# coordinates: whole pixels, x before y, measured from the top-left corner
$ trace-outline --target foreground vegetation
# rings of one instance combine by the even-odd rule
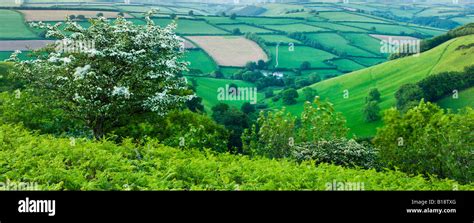
[[[18,126],[10,125],[1,125],[0,130],[0,181],[23,182],[38,182],[39,189],[52,190],[167,190],[172,189],[185,190],[189,189],[196,190],[326,190],[328,185],[334,182],[351,183],[360,183],[365,190],[474,190],[474,185],[460,185],[451,180],[426,179],[420,176],[412,176],[396,171],[378,172],[374,170],[349,169],[334,165],[324,164],[316,166],[309,161],[298,164],[291,160],[285,159],[275,160],[259,157],[250,158],[246,156],[195,150],[182,150],[164,146],[153,140],[148,141],[142,145],[132,144],[129,140],[119,145],[106,140],[96,142],[82,139],[55,138],[49,135],[40,135],[32,133]]]

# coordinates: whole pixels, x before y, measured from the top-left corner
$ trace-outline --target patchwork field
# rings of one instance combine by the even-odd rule
[[[327,31],[326,29],[313,26],[305,24],[299,23],[301,24],[295,24],[271,25],[263,25],[267,28],[280,31],[287,32],[287,33],[294,32],[314,32]]]
[[[345,33],[341,35],[353,45],[366,50],[374,54],[379,55],[381,54],[381,49],[380,51],[381,46],[381,42],[379,39],[375,38],[372,36],[367,34],[353,33]]]
[[[239,108],[247,101],[238,100],[230,101],[232,100],[223,101],[219,101],[217,97],[219,88],[224,88],[228,85],[233,84],[237,85],[239,87],[255,87],[255,85],[251,83],[243,81],[237,80],[218,79],[212,78],[198,77],[194,77],[198,85],[197,90],[197,95],[203,98],[203,104],[207,112],[211,113],[210,108],[215,105],[219,103],[225,103],[232,106]],[[260,100],[264,98],[262,92],[257,92],[257,100]],[[188,78],[194,78],[192,77],[188,77]]]
[[[330,30],[346,32],[368,32],[367,30],[359,28],[343,25],[338,23],[324,22],[306,22],[307,24],[311,24],[311,25],[323,28]]]
[[[208,24],[205,21],[199,20],[178,19],[180,20],[177,20],[177,27],[176,31],[178,34],[191,35],[217,34],[228,34],[228,32]],[[166,18],[156,18],[152,20],[158,25],[162,26],[166,26],[172,22],[173,20]]]
[[[386,34],[400,35],[401,34],[412,34],[416,32],[420,32],[420,30],[416,30],[410,27],[402,26],[401,25],[385,24],[364,23],[346,22],[342,24],[353,26],[364,29],[368,30],[372,33],[378,32]]]
[[[471,16],[461,17],[456,17],[452,19],[450,19],[461,24],[473,23],[474,21],[474,15],[469,15]]]
[[[18,10],[23,14],[27,22],[36,21],[61,21],[65,20],[68,16],[73,15],[77,16],[82,15],[88,18],[96,18],[98,13],[102,13],[106,18],[116,18],[119,12],[101,11],[97,11],[75,10]],[[132,18],[132,15],[125,14],[125,18]]]
[[[21,14],[15,11],[10,10],[6,10],[0,9],[0,39],[7,39],[11,40],[18,39],[38,39],[39,37],[33,32],[29,28],[24,22]]]
[[[338,70],[345,71],[350,71],[357,70],[365,68],[366,67],[353,61],[348,59],[337,59],[331,61],[336,67],[337,65]]]
[[[241,67],[245,65],[248,61],[255,61],[262,60],[267,61],[268,57],[262,49],[254,42],[246,39],[242,37],[232,36],[190,36],[186,37],[203,49],[216,61],[218,65],[223,66],[237,66]]]
[[[407,36],[396,36],[384,35],[370,34],[370,36],[371,36],[378,39],[382,41],[415,41],[420,39],[418,39],[413,37]]]
[[[328,52],[317,49],[311,47],[303,46],[296,46],[292,52],[290,48],[291,47],[281,46],[278,49],[278,55],[276,47],[268,47],[268,50],[271,52],[273,60],[272,61],[272,65],[279,68],[299,68],[302,63],[306,61],[310,62],[312,68],[331,68],[332,66],[324,62],[327,60],[335,58],[337,56]]]
[[[352,60],[357,62],[358,63],[368,67],[385,62],[386,62],[386,58],[373,58],[355,57],[350,57],[351,59]]]
[[[274,44],[279,43],[301,43],[300,41],[292,39],[286,36],[282,35],[259,35],[266,43],[270,43]]]
[[[354,13],[344,12],[319,12],[318,16],[328,20],[331,21],[341,21],[362,22],[366,22],[381,23],[385,23],[387,22],[381,19],[377,19],[364,15]]]
[[[474,36],[472,35],[449,41],[438,47],[421,54],[419,57],[410,57],[392,61],[354,72],[314,84],[312,87],[317,90],[323,99],[329,99],[335,106],[336,110],[342,112],[348,120],[347,124],[351,129],[351,134],[355,134],[358,136],[367,136],[374,135],[376,128],[380,126],[381,122],[376,122],[368,123],[364,121],[363,114],[363,107],[365,102],[365,98],[371,88],[376,87],[380,91],[382,100],[380,104],[380,109],[386,109],[395,105],[395,100],[394,94],[402,84],[409,83],[414,83],[429,75],[439,73],[445,71],[461,71],[467,66],[474,65],[474,60],[468,56],[469,49],[461,50],[455,50],[461,45],[474,43]],[[295,114],[299,114],[303,108],[302,104],[304,99],[299,97],[298,104],[287,106],[288,110]],[[268,102],[274,107],[284,106],[280,102],[276,103]],[[344,99],[343,95],[346,89],[349,93],[349,97]]]
[[[213,59],[209,56],[203,51],[199,49],[195,49],[193,50],[188,50],[185,54],[185,58],[184,56],[183,60],[189,62],[188,70],[189,68],[190,72],[187,73],[190,74],[201,76],[205,76],[209,74],[218,69],[216,64]]]
[[[227,30],[227,31],[231,32],[235,29],[239,29],[241,33],[273,33],[274,31],[256,27],[248,25],[243,24],[240,24],[236,25],[217,25],[220,27]]]
[[[354,56],[362,56],[367,57],[376,56],[374,54],[362,49],[349,45],[349,41],[344,38],[338,34],[336,33],[321,33],[317,34],[307,34],[306,36],[311,39],[315,40],[322,45],[329,48],[332,48],[338,51],[346,53],[347,55]]]

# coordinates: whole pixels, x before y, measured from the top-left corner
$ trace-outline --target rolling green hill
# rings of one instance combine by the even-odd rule
[[[409,57],[387,62],[379,65],[354,72],[331,79],[314,84],[311,87],[317,90],[323,99],[329,99],[335,106],[336,110],[340,111],[346,116],[351,133],[360,136],[370,136],[375,134],[377,127],[381,125],[381,121],[370,123],[366,123],[363,118],[363,110],[366,97],[370,89],[376,87],[380,91],[382,100],[379,107],[383,110],[395,105],[395,99],[394,94],[401,85],[408,83],[414,83],[429,75],[435,74],[445,71],[462,71],[466,66],[473,65],[474,61],[471,56],[474,52],[474,48],[460,49],[456,49],[460,46],[474,43],[474,35],[470,35],[451,40],[433,49],[423,53],[417,57]],[[472,99],[469,97],[461,97],[469,93],[460,92],[461,95],[459,101],[451,102],[446,99],[442,101],[448,108],[450,104],[455,108],[461,104],[470,103],[463,100],[470,100],[472,106]],[[299,97],[298,103],[287,107],[289,111],[295,114],[299,114],[303,108],[304,97]],[[275,104],[269,100],[269,105],[274,108],[283,106],[280,101]],[[346,90],[348,94],[347,98],[343,97]]]

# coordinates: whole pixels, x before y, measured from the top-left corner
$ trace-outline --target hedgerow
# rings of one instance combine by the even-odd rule
[[[106,140],[101,141],[81,139],[56,138],[50,135],[41,135],[29,132],[22,127],[11,125],[1,125],[0,130],[0,182],[36,182],[41,190],[167,190],[171,189],[186,190],[296,190],[304,189],[315,190],[324,190],[333,182],[352,182],[363,183],[363,190],[474,190],[474,185],[461,185],[451,180],[427,179],[420,176],[409,176],[403,172],[388,170],[382,173],[372,170],[350,169],[328,164],[315,165],[310,162],[297,163],[287,159],[271,159],[213,152],[209,150],[181,150],[161,145],[153,139],[141,145],[134,144],[126,140],[119,145]]]

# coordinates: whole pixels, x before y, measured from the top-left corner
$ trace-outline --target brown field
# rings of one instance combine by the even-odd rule
[[[247,39],[243,37],[229,36],[187,36],[186,38],[190,39],[204,50],[216,61],[218,65],[225,66],[236,66],[243,67],[247,62],[251,61],[255,61],[261,60],[268,61],[268,57],[262,49],[254,42]]]
[[[10,51],[21,50],[21,51],[38,49],[44,47],[48,44],[54,43],[56,41],[50,40],[11,40],[13,41],[8,40],[6,41],[0,41],[0,51]]]
[[[18,10],[25,16],[25,20],[29,22],[36,21],[59,21],[64,20],[70,15],[83,15],[87,18],[94,18],[99,13],[103,13],[106,18],[116,18],[119,12],[101,11],[96,11],[76,10]],[[134,18],[128,14],[125,14],[125,18]]]

